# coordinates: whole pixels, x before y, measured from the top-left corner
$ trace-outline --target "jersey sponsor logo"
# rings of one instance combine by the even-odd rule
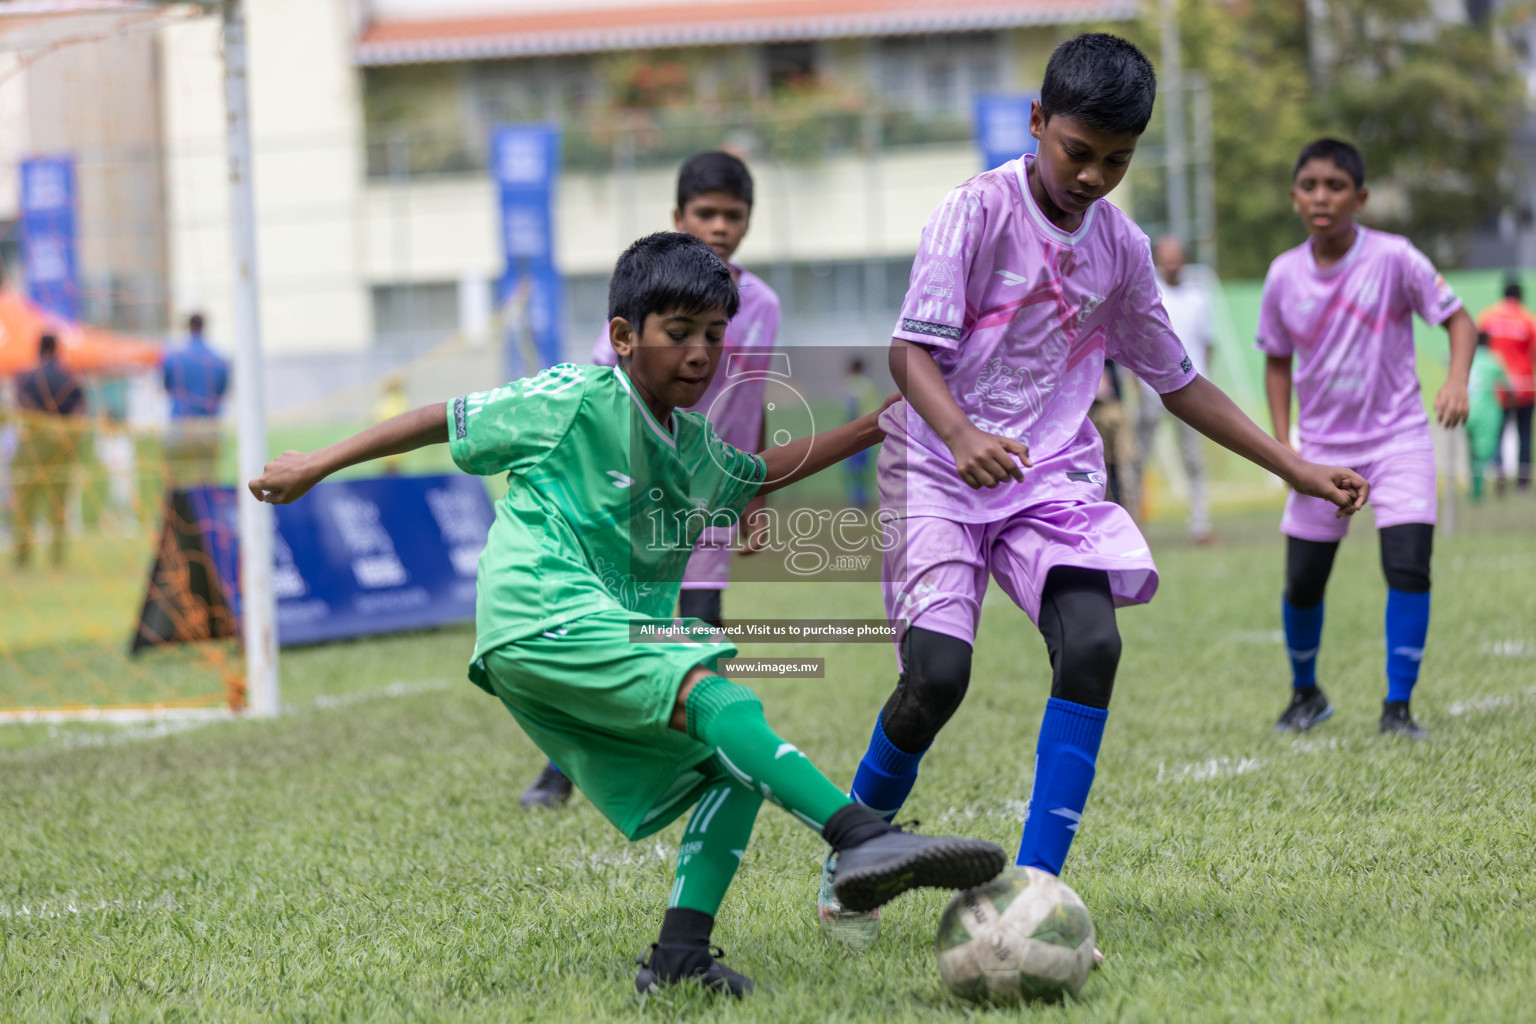
[[[902,318],[902,330],[912,333],[923,334],[955,340],[959,340],[961,332],[959,327],[908,318]]]
[[[1009,413],[1016,413],[1027,410],[1032,416],[1039,416],[1042,407],[1041,396],[1028,367],[1010,367],[999,356],[994,356],[985,363],[978,375],[973,390],[966,396],[966,400]]]
[[[1107,482],[1107,478],[1106,473],[1095,471],[1093,472],[1068,472],[1066,475],[1069,481],[1090,483],[1101,486],[1104,486]]]
[[[956,272],[953,264],[946,260],[936,260],[929,265],[926,283],[923,288],[924,295],[940,298],[950,298],[954,293],[956,282]]]
[[[467,437],[467,403],[466,398],[461,396],[454,401],[453,411],[455,428],[455,439],[462,440]]]
[[[621,472],[616,470],[608,470],[607,474],[611,479],[613,486],[623,489],[627,489],[633,485],[634,481],[632,478]]]
[[[1180,368],[1181,372],[1187,373],[1193,370],[1192,360],[1187,356],[1180,362]]]
[[[1028,278],[1006,269],[996,271],[996,275],[1002,278],[1007,286],[1016,286],[1023,285],[1028,283]]]

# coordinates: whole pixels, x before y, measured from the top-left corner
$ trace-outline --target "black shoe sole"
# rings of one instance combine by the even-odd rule
[[[864,912],[874,910],[907,891],[915,888],[968,889],[982,884],[997,876],[1006,867],[1006,856],[1000,848],[984,841],[956,839],[937,842],[914,851],[907,857],[882,865],[835,875],[833,888],[835,896],[846,910]]]
[[[1310,731],[1310,729],[1332,717],[1334,710],[1330,704],[1324,711],[1312,718],[1304,725],[1281,723],[1277,723],[1275,731],[1282,734],[1289,733],[1301,733]]]
[[[550,809],[561,807],[568,802],[572,792],[568,790],[563,792],[553,791],[539,791],[535,794],[525,793],[520,799],[520,807],[525,810]]]

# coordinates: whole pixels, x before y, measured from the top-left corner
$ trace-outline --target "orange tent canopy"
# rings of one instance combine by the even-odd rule
[[[128,338],[103,330],[63,320],[41,309],[21,294],[8,287],[0,287],[0,376],[10,376],[38,365],[38,338],[50,330],[59,339],[59,352],[65,366],[71,370],[85,373],[128,370],[154,367],[162,361],[164,353],[161,343]]]

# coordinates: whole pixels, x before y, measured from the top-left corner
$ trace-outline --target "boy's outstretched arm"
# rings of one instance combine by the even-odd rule
[[[436,443],[449,441],[446,404],[437,403],[396,416],[337,443],[309,453],[289,450],[266,465],[262,475],[248,484],[251,493],[259,500],[274,504],[285,504],[295,501],[328,475],[348,466],[378,458],[402,453]]]
[[[1326,499],[1338,506],[1340,518],[1353,514],[1365,505],[1369,489],[1367,482],[1352,470],[1318,465],[1302,459],[1285,445],[1267,435],[1255,424],[1218,388],[1204,377],[1197,376],[1191,383],[1180,389],[1162,396],[1165,407],[1176,416],[1213,440],[1281,478],[1300,493]]]
[[[1007,479],[1023,482],[1023,467],[1032,466],[1027,446],[1016,440],[984,432],[973,424],[955,400],[930,352],[922,346],[894,337],[890,353],[890,368],[894,379],[905,398],[951,450],[959,476],[973,488],[993,488]]]
[[[1469,413],[1468,383],[1472,360],[1476,347],[1477,329],[1469,314],[1463,309],[1459,309],[1443,323],[1449,334],[1450,358],[1446,382],[1436,395],[1434,406],[1437,420],[1443,427],[1453,428],[1465,422]]]
[[[879,414],[901,397],[893,394],[887,398],[880,409],[843,425],[807,438],[798,439],[760,453],[766,467],[763,485],[757,490],[757,495],[763,495],[815,474],[883,441],[884,435],[877,422]]]
[[[1290,447],[1290,421],[1292,386],[1292,356],[1267,356],[1265,370],[1265,391],[1272,424],[1272,436],[1281,444]]]

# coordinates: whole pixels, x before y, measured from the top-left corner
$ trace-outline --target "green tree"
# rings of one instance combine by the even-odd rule
[[[1363,151],[1374,196],[1366,221],[1407,235],[1442,264],[1458,263],[1471,230],[1507,198],[1509,135],[1518,118],[1519,83],[1511,59],[1489,29],[1435,19],[1430,0],[1329,0],[1322,23],[1309,26],[1306,0],[1271,0],[1252,4],[1181,0],[1180,31],[1185,67],[1206,77],[1212,96],[1218,251],[1224,276],[1261,277],[1274,255],[1300,242],[1305,234],[1290,207],[1289,187],[1295,155],[1308,140],[1327,133],[1355,142]],[[1129,34],[1156,55],[1158,41],[1155,3]]]

